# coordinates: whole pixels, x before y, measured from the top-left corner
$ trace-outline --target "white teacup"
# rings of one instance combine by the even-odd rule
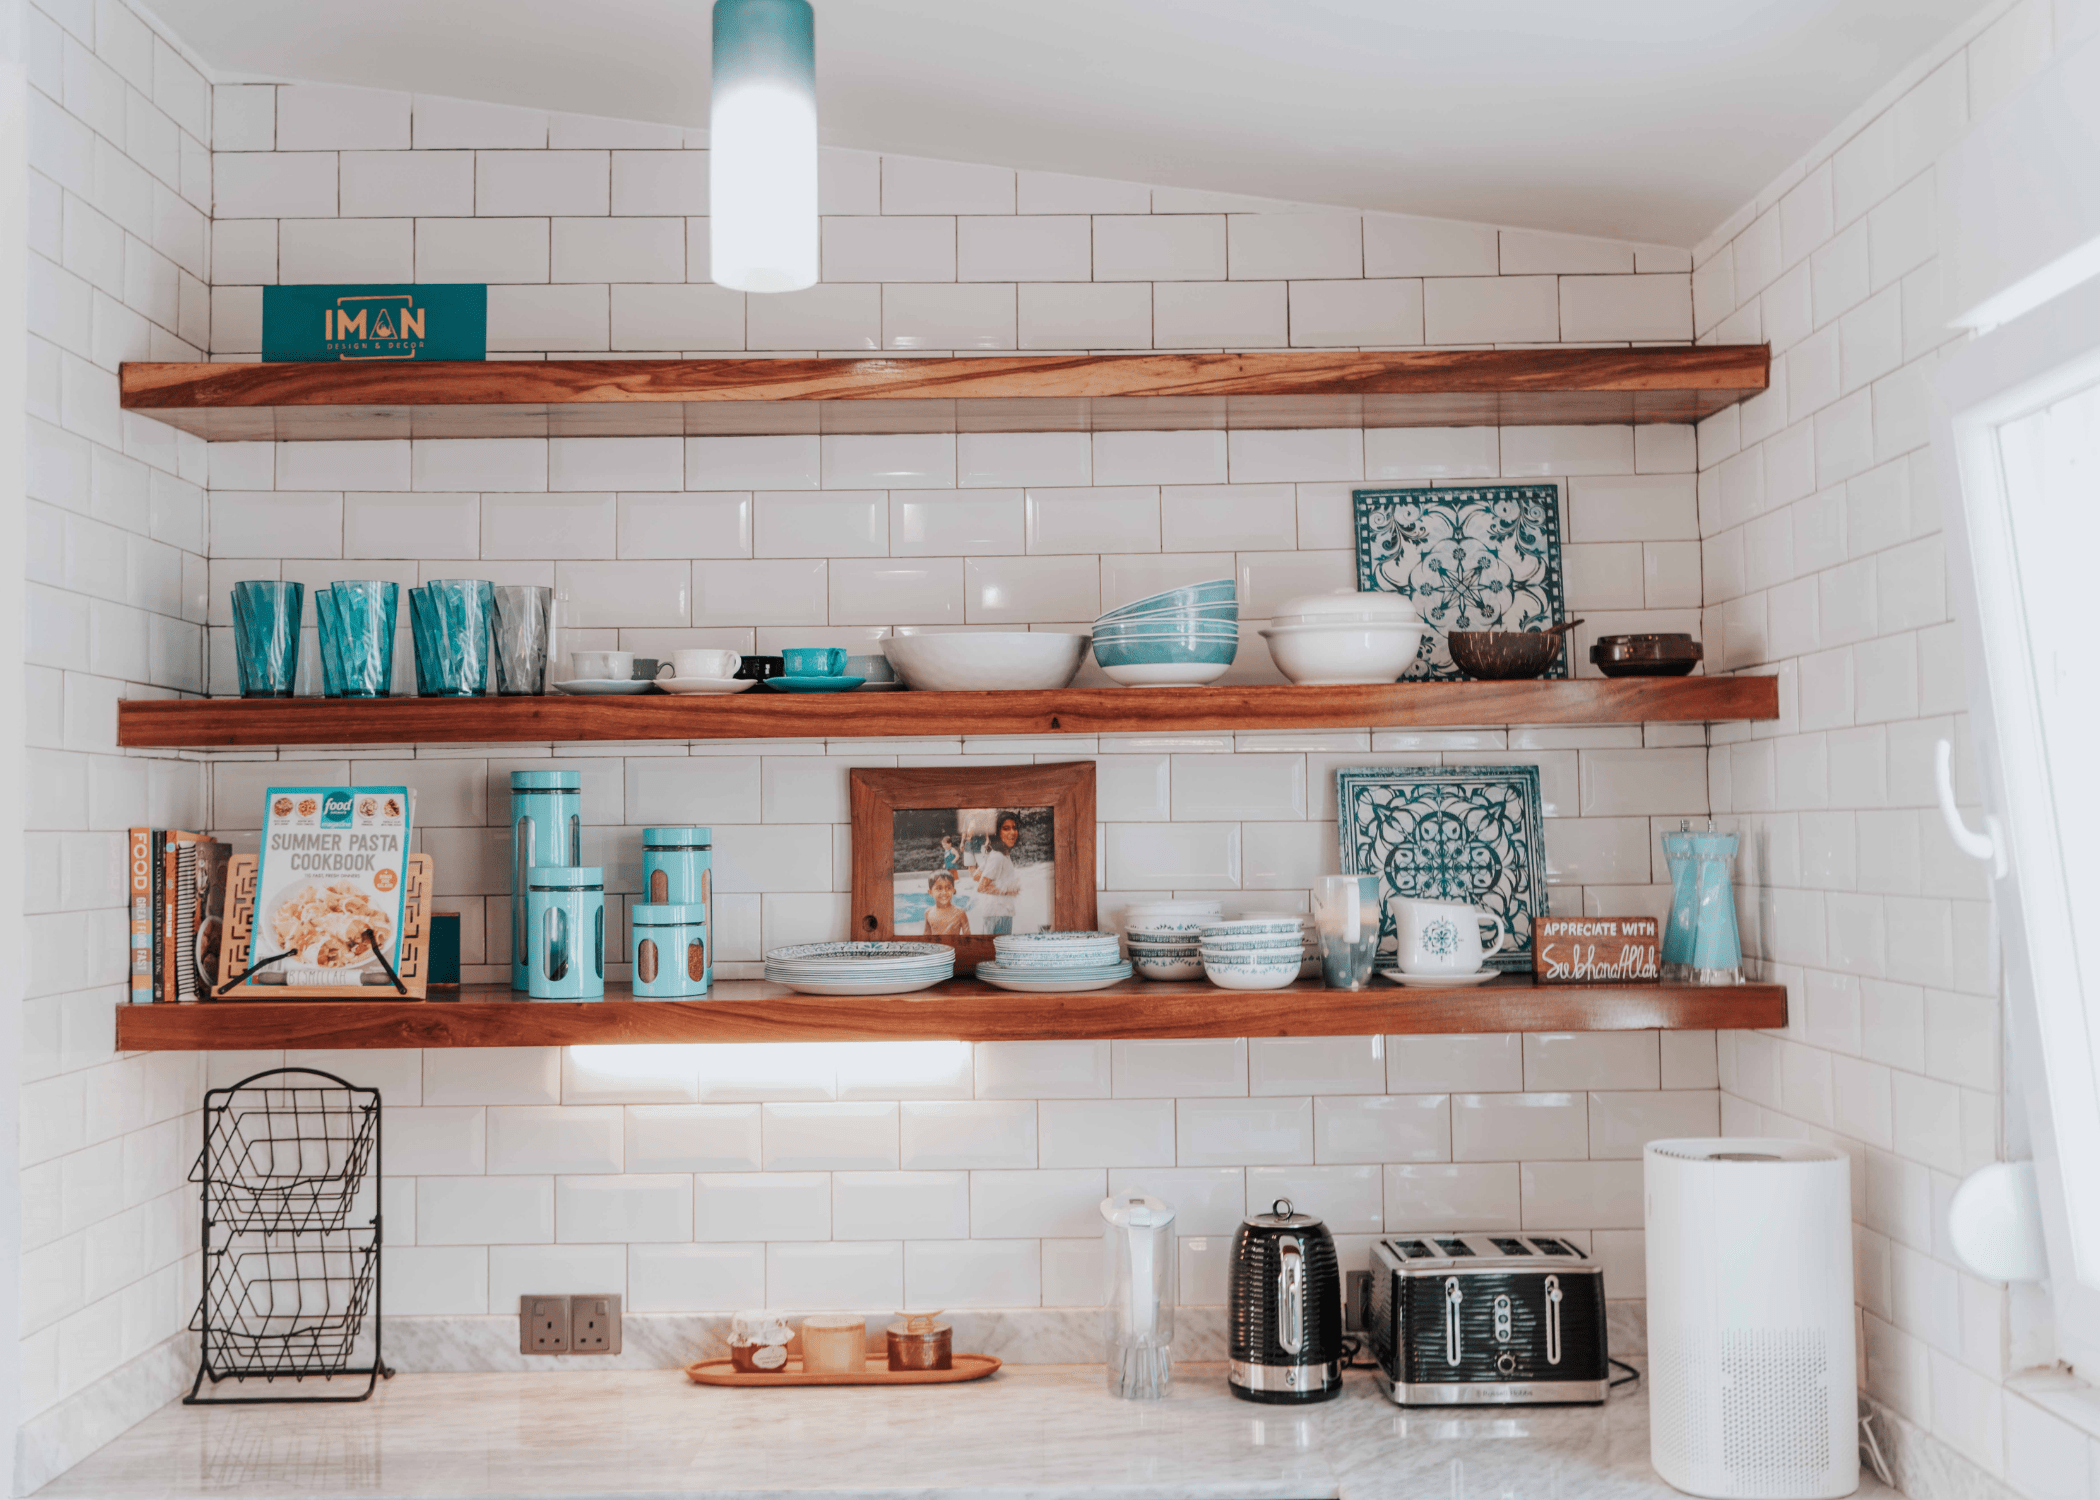
[[[1397,966],[1404,974],[1449,977],[1477,973],[1486,959],[1512,945],[1511,931],[1501,916],[1463,903],[1397,897],[1392,903],[1398,937]],[[1492,947],[1484,947],[1480,926],[1491,923],[1498,932]]]
[[[583,681],[629,680],[632,676],[635,653],[619,651],[580,651],[571,653],[572,679]]]
[[[697,678],[726,679],[732,677],[742,664],[742,656],[731,649],[679,649],[672,653],[676,677],[680,679]]]

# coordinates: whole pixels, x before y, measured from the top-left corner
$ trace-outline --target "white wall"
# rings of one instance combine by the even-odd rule
[[[185,1327],[197,1290],[193,1196],[184,1179],[195,1148],[202,1059],[175,1055],[121,1057],[113,1049],[113,1008],[126,997],[125,829],[130,825],[197,826],[205,815],[205,778],[193,762],[122,754],[115,747],[116,700],[202,688],[205,446],[118,411],[116,366],[123,359],[197,359],[206,340],[210,90],[201,74],[124,4],[79,2],[21,9],[27,74],[28,490],[25,740],[27,996],[21,1010],[21,1429],[13,1480],[26,1490],[171,1396],[187,1362]]]
[[[1952,40],[1698,250],[1693,284],[1700,339],[1772,342],[1772,390],[1699,426],[1700,499],[1709,664],[1781,677],[1781,722],[1716,727],[1710,765],[1715,810],[1746,834],[1740,874],[1746,943],[1795,997],[1785,1032],[1722,1036],[1723,1123],[1729,1134],[1804,1135],[1845,1144],[1854,1156],[1863,1379],[1896,1446],[1912,1454],[1904,1479],[1920,1497],[1989,1482],[1915,1436],[1925,1432],[2024,1495],[2084,1494],[2086,1433],[2003,1384],[2019,1363],[2008,1293],[1961,1270],[1945,1241],[1945,1204],[1962,1176],[2002,1152],[2001,1017],[1983,872],[1953,851],[1935,807],[1931,766],[1935,739],[1968,743],[1960,644],[1948,601],[1940,495],[1926,451],[1926,381],[1955,336],[1945,328],[1934,245],[1934,158],[2047,57],[2069,22],[2026,0]]]
[[[1615,1297],[1640,1294],[1639,1143],[1719,1128],[1712,1036],[1640,1035],[332,1054],[323,1063],[382,1086],[388,1103],[389,1311],[491,1319],[479,1336],[496,1348],[521,1290],[621,1289],[638,1312],[829,1306],[1069,1307],[1093,1300],[1097,1198],[1140,1177],[1181,1205],[1186,1300],[1222,1302],[1219,1256],[1242,1209],[1283,1193],[1330,1216],[1354,1256],[1382,1226],[1520,1224],[1569,1232],[1604,1258]],[[259,283],[347,278],[490,281],[492,347],[508,355],[1195,348],[1686,340],[1692,329],[1684,252],[852,152],[825,152],[825,283],[803,294],[746,298],[707,283],[703,138],[665,129],[354,90],[239,85],[216,90],[213,356],[240,359],[258,349]],[[210,458],[212,690],[231,690],[226,592],[239,578],[480,577],[551,584],[571,595],[575,647],[858,645],[896,629],[1082,627],[1103,609],[1172,583],[1236,574],[1249,627],[1235,679],[1279,681],[1253,629],[1281,597],[1353,584],[1352,486],[1502,478],[1555,483],[1562,491],[1571,606],[1597,630],[1695,627],[1700,600],[1694,447],[1687,427],[213,445]],[[605,863],[617,905],[638,888],[642,824],[693,821],[715,827],[720,974],[754,974],[765,947],[847,935],[847,767],[1096,758],[1104,918],[1144,892],[1216,891],[1233,910],[1305,906],[1311,877],[1336,866],[1331,777],[1337,765],[1528,762],[1543,770],[1556,910],[1657,911],[1656,827],[1708,812],[1703,727],[1621,727],[981,740],[474,747],[215,757],[212,826],[253,830],[262,786],[290,776],[414,782],[444,904],[463,910],[470,977],[505,975],[507,771],[563,764],[585,772],[586,858]],[[214,1058],[215,1078],[269,1063],[274,1056]]]

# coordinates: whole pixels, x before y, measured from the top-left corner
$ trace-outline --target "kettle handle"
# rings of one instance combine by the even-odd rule
[[[1280,1242],[1281,1266],[1277,1280],[1277,1313],[1275,1325],[1278,1331],[1278,1340],[1283,1352],[1294,1356],[1301,1353],[1304,1345],[1305,1268],[1302,1244],[1296,1237],[1286,1237]]]

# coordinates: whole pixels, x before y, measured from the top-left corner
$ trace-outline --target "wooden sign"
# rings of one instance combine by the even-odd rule
[[[1659,922],[1653,917],[1538,917],[1533,922],[1534,975],[1540,984],[1659,982]]]

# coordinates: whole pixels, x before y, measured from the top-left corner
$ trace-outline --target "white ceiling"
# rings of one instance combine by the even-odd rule
[[[1759,190],[1905,64],[1979,7],[1980,0],[816,0],[822,134],[828,144],[1689,245]],[[705,124],[709,49],[708,0],[156,0],[154,10],[219,73],[369,85],[649,121]]]

